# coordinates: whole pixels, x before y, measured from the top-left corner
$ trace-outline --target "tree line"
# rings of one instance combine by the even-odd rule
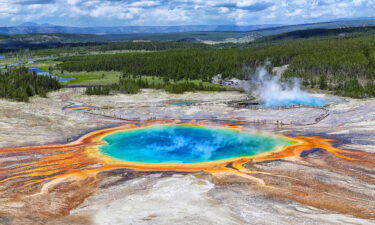
[[[30,96],[38,95],[42,97],[46,97],[48,92],[61,88],[60,84],[56,78],[49,76],[41,76],[34,73],[29,72],[27,68],[23,67],[18,68],[13,68],[9,69],[4,72],[0,72],[0,97],[18,101],[28,102]]]
[[[59,69],[69,71],[97,71],[101,70],[112,71],[121,71],[137,76],[156,76],[166,80],[195,80],[210,81],[213,76],[221,73],[224,78],[233,77],[245,79],[250,76],[256,67],[270,61],[272,66],[290,65],[285,74],[286,77],[299,77],[307,87],[318,88],[325,90],[332,90],[339,94],[354,97],[368,97],[375,96],[373,89],[375,74],[375,36],[371,34],[366,36],[342,37],[329,37],[313,39],[299,39],[247,45],[241,47],[218,49],[211,48],[176,50],[170,50],[158,52],[138,53],[130,53],[99,55],[76,56],[60,58]]]
[[[124,73],[120,78],[119,82],[115,84],[109,85],[95,86],[86,88],[85,94],[90,95],[108,95],[112,93],[135,94],[139,93],[141,89],[145,88],[162,89],[170,93],[177,94],[181,94],[185,92],[206,91],[223,91],[227,90],[219,85],[218,85],[200,81],[183,81],[161,80],[158,81],[146,79],[145,77],[132,77],[131,75]]]
[[[14,48],[8,45],[5,49],[0,47],[0,52],[7,53],[10,55],[17,55],[22,54],[21,49],[30,49],[27,53],[31,55],[44,56],[48,56],[66,54],[86,54],[92,52],[99,52],[103,53],[109,51],[161,51],[175,49],[207,48],[211,48],[212,46],[201,43],[178,42],[162,41],[142,41],[138,42],[127,41],[123,42],[119,42],[103,43],[96,42],[74,43],[48,43],[34,44],[22,43],[18,46]]]

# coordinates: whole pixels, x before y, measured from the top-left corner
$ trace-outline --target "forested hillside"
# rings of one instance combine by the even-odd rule
[[[63,70],[72,71],[95,71],[100,70],[109,71],[113,70],[120,71],[133,75],[148,76],[159,76],[168,79],[178,80],[187,79],[196,79],[209,80],[211,76],[220,73],[227,75],[238,75],[242,71],[241,66],[237,64],[239,62],[238,57],[238,50],[234,49],[217,50],[201,49],[193,49],[189,50],[178,50],[157,52],[145,53],[130,53],[71,57],[59,59],[64,62],[58,66]]]
[[[368,26],[366,27],[349,27],[330,29],[324,29],[320,28],[318,29],[298,30],[280,34],[271,36],[264,37],[257,40],[258,42],[273,41],[287,39],[305,38],[322,37],[331,37],[338,36],[342,37],[353,36],[357,35],[360,36],[366,35],[375,34],[375,26]]]
[[[150,79],[145,79],[145,77],[133,77],[132,75],[124,73],[120,78],[118,83],[110,85],[105,85],[89,87],[87,88],[85,93],[88,95],[108,95],[112,93],[137,94],[143,88],[163,89],[167,92],[177,94],[181,94],[185,92],[206,91],[226,91],[227,89],[217,84],[213,84],[208,82],[204,82],[197,80],[193,81],[179,80],[181,81],[161,80],[155,80],[155,76]]]
[[[42,49],[31,52],[31,54],[41,56],[46,56],[70,53],[82,54],[92,52],[120,51],[128,50],[131,51],[159,51],[175,49],[180,49],[203,48],[210,48],[211,46],[205,44],[199,43],[174,42],[162,42],[154,41],[150,42],[144,41],[138,42],[125,42],[103,43],[86,43],[85,45],[81,46],[67,45],[63,47],[59,48],[49,49]]]
[[[59,82],[55,78],[48,76],[39,76],[33,73],[28,72],[26,68],[20,67],[22,68],[16,68],[10,69],[4,72],[0,72],[0,98],[6,98],[18,101],[23,101],[27,102],[30,96],[38,95],[42,97],[46,97],[46,94],[50,91],[59,89],[61,86]]]
[[[200,79],[208,82],[215,74],[221,74],[225,77],[232,77],[245,78],[258,66],[269,60],[273,66],[290,65],[284,76],[302,77],[305,85],[309,87],[335,91],[340,94],[355,97],[363,97],[374,96],[373,83],[375,76],[375,35],[369,35],[358,37],[335,37],[320,39],[302,39],[273,42],[266,44],[250,45],[245,48],[172,50],[159,52],[143,53],[129,53],[106,55],[96,55],[68,57],[60,59],[63,63],[59,65],[60,69],[70,71],[94,71],[103,70],[108,71],[115,70],[139,76],[158,76],[173,80]]]
[[[208,45],[201,43],[178,42],[141,41],[137,42],[124,42],[102,43],[95,42],[77,43],[37,43],[30,44],[26,42],[18,42],[14,45],[6,43],[0,43],[0,53],[8,55],[10,57],[14,57],[19,56],[25,54],[28,56],[54,56],[70,54],[86,54],[94,52],[121,51],[159,51],[177,49],[206,48],[213,48],[213,46]],[[19,51],[19,49],[29,49],[26,51]]]

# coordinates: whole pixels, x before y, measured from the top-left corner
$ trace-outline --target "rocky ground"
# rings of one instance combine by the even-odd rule
[[[344,99],[339,101],[331,96],[326,96],[335,102],[325,109],[311,108],[269,109],[245,109],[229,107],[226,103],[233,100],[247,99],[246,94],[235,92],[203,93],[188,93],[181,95],[173,95],[157,90],[145,90],[139,95],[85,96],[82,89],[64,89],[58,92],[51,93],[48,98],[33,98],[30,103],[19,103],[0,100],[0,148],[41,145],[55,143],[64,143],[90,131],[123,123],[125,119],[194,119],[250,121],[249,128],[285,135],[322,136],[340,140],[335,145],[345,149],[362,151],[364,156],[361,162],[351,161],[337,158],[324,151],[317,149],[298,158],[259,163],[252,163],[245,166],[254,173],[255,177],[263,180],[268,187],[262,187],[237,177],[227,177],[223,179],[211,174],[201,173],[154,172],[150,173],[125,170],[116,170],[100,173],[98,180],[73,181],[61,180],[38,187],[41,191],[33,191],[33,194],[12,195],[12,186],[0,183],[0,224],[175,224],[375,224],[375,99],[364,100]],[[5,178],[9,161],[22,159],[10,154],[0,157],[0,176]],[[67,105],[86,106],[94,107],[90,110],[62,110]],[[178,101],[197,101],[197,105],[179,106],[171,104]],[[74,198],[74,208],[68,206]],[[31,210],[28,204],[36,207]],[[18,199],[10,201],[11,196]],[[39,205],[43,210],[36,209]]]

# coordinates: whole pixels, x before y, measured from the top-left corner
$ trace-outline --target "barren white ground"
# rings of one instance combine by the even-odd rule
[[[262,125],[261,129],[270,132],[287,134],[291,132],[305,134],[321,134],[344,137],[349,141],[343,146],[352,149],[358,149],[375,153],[375,99],[362,100],[346,99],[328,106],[326,110],[310,108],[276,109],[242,109],[229,107],[226,102],[233,100],[246,99],[246,94],[235,92],[206,93],[204,92],[173,95],[157,90],[144,90],[139,95],[85,96],[82,89],[64,89],[49,95],[49,98],[32,98],[31,103],[22,103],[0,100],[0,147],[39,145],[49,143],[63,143],[90,130],[122,123],[116,118],[131,119],[222,119],[251,121]],[[291,202],[268,198],[251,191],[248,186],[235,185],[227,186],[216,186],[204,175],[175,175],[166,177],[154,174],[127,181],[100,191],[86,200],[80,207],[74,210],[72,214],[89,216],[94,224],[247,224],[375,224],[375,222],[329,212]],[[61,109],[69,104],[94,106],[98,108],[90,111],[65,111]],[[169,103],[180,100],[185,101],[198,101],[198,105],[186,106],[176,106]],[[322,121],[314,122],[323,115],[327,115]],[[305,169],[300,166],[294,169]],[[331,96],[322,96],[329,98],[335,99]],[[283,126],[276,126],[282,122]]]

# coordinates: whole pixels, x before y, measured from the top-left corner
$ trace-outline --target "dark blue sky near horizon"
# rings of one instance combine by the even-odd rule
[[[57,25],[74,26],[162,26],[185,25],[245,25],[268,24],[295,24],[321,22],[346,18],[375,17],[375,0],[258,0],[183,0],[143,0],[139,1],[131,0],[9,0],[0,0],[0,26],[15,26],[25,22],[48,23]]]

